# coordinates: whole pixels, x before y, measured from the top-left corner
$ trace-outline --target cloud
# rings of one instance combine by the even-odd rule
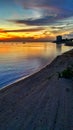
[[[67,24],[63,25],[65,24],[61,25],[57,25],[49,27],[52,29],[50,30],[57,31],[59,30],[59,31],[64,29],[69,25]]]
[[[0,33],[1,33],[14,32],[36,32],[44,30],[44,28],[42,27],[36,27],[36,28],[24,29],[12,30],[6,30],[0,29]]]
[[[21,0],[16,0],[17,3],[21,4],[21,5],[24,9],[25,11],[26,9],[25,13],[26,11],[29,15],[29,11],[28,11],[29,9],[33,11],[30,12],[38,12],[36,13],[40,14],[38,18],[35,14],[33,18],[33,16],[31,13],[30,18],[19,19],[9,20],[11,22],[15,22],[13,23],[19,24],[33,26],[42,26],[49,25],[54,23],[58,23],[57,22],[68,18],[72,16],[73,16],[73,4],[72,0],[60,0],[62,1],[56,0],[23,0],[19,1]]]
[[[53,23],[59,20],[65,19],[70,17],[73,16],[73,1],[71,0],[60,0],[62,1],[56,0],[23,0],[19,1],[21,0],[16,0],[17,2],[17,3],[21,4],[21,6],[25,9],[23,10],[27,9],[26,10],[30,9],[34,12],[35,10],[38,11],[41,17],[37,19],[36,20],[36,15],[35,15],[33,20],[31,15],[31,19],[25,19],[21,20],[21,19],[14,22],[21,24],[32,25],[36,25],[41,26],[39,25],[44,25],[48,24],[47,25],[51,23],[51,22]]]
[[[4,29],[0,28],[0,33],[4,33],[6,31]]]
[[[66,37],[70,38],[73,38],[73,32],[71,32],[69,33],[64,35],[64,37],[68,38]]]
[[[51,23],[52,21],[52,24],[55,20],[54,16],[44,16],[46,17],[42,17],[37,19],[31,19],[33,18],[29,19],[27,19],[19,20],[21,19],[17,20],[9,20],[9,21],[19,24],[23,24],[27,25],[38,26],[47,25]]]
[[[46,12],[44,13],[51,14],[61,14],[62,12],[62,16],[64,14],[65,15],[66,13],[66,17],[68,13],[69,15],[71,12],[71,15],[73,15],[72,10],[73,12],[73,0],[60,0],[62,1],[56,0],[25,0],[27,1],[23,0],[19,1],[21,0],[17,0],[17,4],[19,2],[24,9],[30,9],[34,10],[38,9],[38,10],[42,12],[40,13]]]
[[[23,0],[19,1],[21,0],[16,0],[16,2],[21,4],[24,8],[39,8],[53,6],[57,6],[65,8],[65,5],[68,9],[70,5],[72,8],[73,2],[72,0],[60,0],[62,1],[56,0],[28,0],[24,1],[26,0]]]
[[[51,25],[52,24],[61,22],[61,20],[65,20],[68,16],[68,13],[67,15],[65,14],[66,15],[58,14],[60,15],[56,15],[52,14],[54,15],[49,15],[48,17],[48,15],[40,17],[41,18],[34,18],[36,19],[31,18],[25,19],[20,19],[14,20],[16,19],[12,20],[8,20],[9,22],[13,22],[17,24],[27,25],[32,26],[44,26]],[[69,14],[69,16],[70,16],[70,15]]]
[[[34,38],[32,35],[30,38],[30,36],[26,38],[26,37],[12,36],[11,37],[1,38],[0,37],[0,42],[4,42],[2,41],[9,42],[24,42],[22,41],[27,42],[33,42],[31,41],[36,42],[37,41],[38,42],[45,41],[43,42],[51,40],[53,38],[51,36],[45,37]]]

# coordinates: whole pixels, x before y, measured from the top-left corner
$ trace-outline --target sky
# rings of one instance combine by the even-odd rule
[[[65,38],[73,38],[73,0],[36,0],[0,0],[0,41],[46,41],[55,40],[56,36],[58,35],[62,35],[64,39]]]

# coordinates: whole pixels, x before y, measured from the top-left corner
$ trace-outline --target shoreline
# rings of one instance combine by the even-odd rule
[[[27,80],[26,79],[31,77],[32,76],[33,76],[44,69],[49,65],[52,63],[52,62],[56,57],[49,63],[48,63],[41,68],[31,74],[27,75],[28,76],[24,76],[20,78],[9,84],[4,86],[5,87],[0,88],[0,91],[3,89],[7,88],[12,85],[23,80]]]
[[[21,80],[5,88],[0,91],[0,130],[12,130],[10,129],[17,130],[19,129],[24,130],[41,130],[46,129],[57,130],[61,129],[68,130],[73,128],[73,116],[72,118],[73,112],[73,80],[69,80],[61,78],[59,80],[58,76],[58,72],[62,72],[64,69],[72,64],[73,66],[73,49],[69,51],[62,54],[63,55],[58,56],[48,65],[44,68],[38,72],[32,75],[31,76]]]
[[[73,49],[72,49],[68,51],[63,53],[63,54],[57,56],[49,63],[48,63],[41,68],[39,69],[35,72],[33,72],[33,73],[26,76],[20,78],[9,84],[4,86],[5,87],[0,88],[0,91],[7,88],[8,90],[8,87],[13,85],[17,83],[17,82],[21,82],[22,80],[26,80],[27,78],[31,78],[31,76],[33,76],[37,74],[41,71],[43,71],[43,69],[44,69],[48,66],[49,67],[56,58],[63,55],[68,53],[72,51]]]

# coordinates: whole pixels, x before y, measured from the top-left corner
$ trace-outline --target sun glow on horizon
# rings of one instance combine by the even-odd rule
[[[49,0],[38,1],[34,0],[26,0],[28,1],[23,0],[19,1],[21,0],[3,0],[1,1],[0,2],[0,37],[0,41],[3,40],[5,41],[7,39],[15,41],[23,40],[28,41],[34,41],[34,39],[37,41],[47,41],[55,39],[56,36],[58,35],[62,35],[63,37],[72,38],[73,36],[73,3],[71,0],[67,0],[67,3],[66,0],[62,1],[55,0],[56,2]]]

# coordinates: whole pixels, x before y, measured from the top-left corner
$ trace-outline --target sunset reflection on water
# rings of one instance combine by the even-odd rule
[[[10,42],[12,43],[0,43],[0,87],[2,87],[22,77],[30,74],[38,70],[48,63],[49,63],[58,55],[59,55],[64,52],[70,49],[71,49],[71,47],[63,46],[64,45],[60,46],[55,45],[57,44],[51,43],[14,43]]]

